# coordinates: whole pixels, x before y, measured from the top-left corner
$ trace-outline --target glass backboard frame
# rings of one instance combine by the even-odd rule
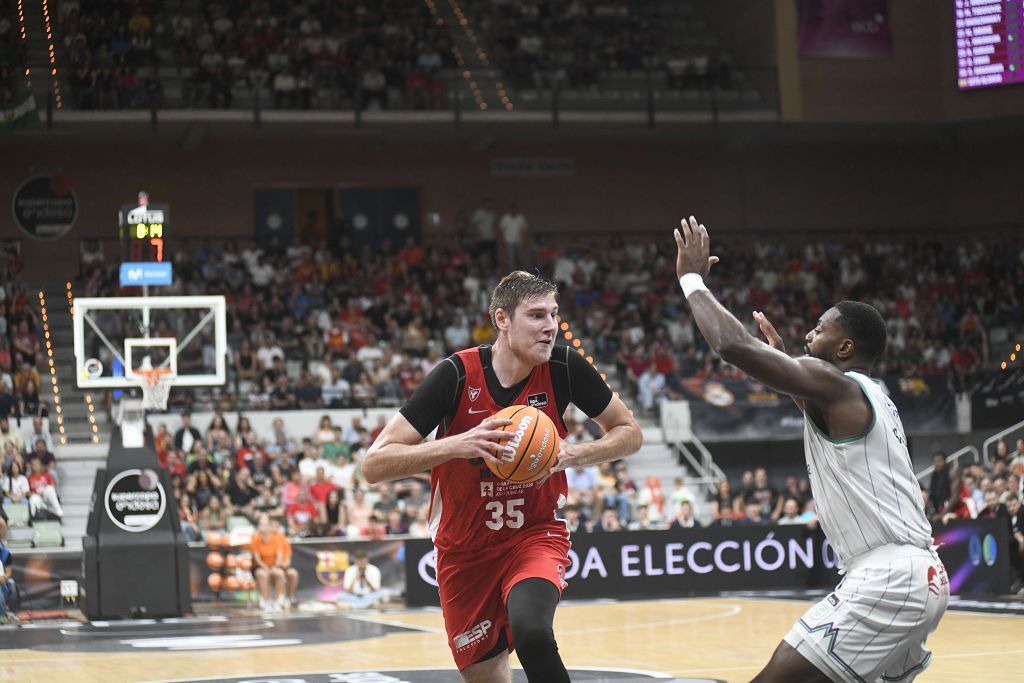
[[[138,387],[139,380],[127,367],[126,361],[128,354],[124,344],[131,339],[134,346],[139,346],[139,335],[110,338],[99,332],[91,313],[97,311],[138,311],[147,322],[151,311],[190,309],[206,312],[192,330],[175,342],[175,356],[188,347],[205,327],[212,324],[215,356],[214,372],[177,374],[173,381],[175,386],[222,386],[226,382],[227,366],[226,299],[222,296],[149,296],[145,297],[84,297],[74,299],[74,348],[77,386],[84,389],[125,389]],[[85,335],[87,327],[92,329],[105,346],[126,368],[124,376],[91,376],[84,365],[92,359],[85,354]],[[164,364],[177,373],[183,373],[180,364],[173,368]],[[152,344],[160,345],[160,337],[152,337]]]

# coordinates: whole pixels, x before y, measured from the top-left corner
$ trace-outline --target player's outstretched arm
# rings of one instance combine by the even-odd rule
[[[852,391],[860,391],[854,383],[849,382],[836,367],[824,361],[809,357],[794,359],[751,336],[737,318],[724,308],[711,293],[703,282],[717,258],[710,255],[708,231],[691,216],[688,221],[684,219],[674,234],[677,246],[677,273],[698,327],[710,346],[724,359],[775,390],[795,397],[823,403],[844,397]]]
[[[431,441],[423,441],[423,437],[401,413],[397,413],[388,423],[365,455],[361,467],[364,479],[370,484],[413,476],[454,458],[482,458],[499,465],[496,455],[502,441],[511,437],[512,433],[498,430],[512,423],[509,419],[488,418],[472,429],[452,436]]]

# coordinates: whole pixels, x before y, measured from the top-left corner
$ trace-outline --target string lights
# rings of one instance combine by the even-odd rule
[[[594,365],[594,358],[586,353],[579,338],[575,338],[570,328],[569,323],[562,320],[560,316],[556,316],[556,321],[563,333],[563,336],[572,348],[573,347],[582,357],[583,355],[589,364]],[[605,381],[607,386],[611,387],[608,382],[606,373],[600,373],[601,379]],[[621,396],[617,391],[613,393],[617,398]],[[633,415],[633,411],[630,409],[630,415]]]
[[[54,92],[55,100],[57,108],[62,108],[62,100],[59,82],[57,74],[55,46],[53,36],[53,30],[50,19],[50,15],[48,5],[48,0],[42,0],[43,15],[44,19],[51,69],[51,85]],[[19,7],[20,9],[21,0],[19,0]]]
[[[84,398],[88,411],[87,415],[90,425],[92,433],[91,439],[93,443],[99,443],[100,440],[94,412],[95,408],[92,397],[90,393],[85,393]],[[66,288],[69,310],[73,320],[74,314],[74,301],[71,281],[66,281]]]
[[[45,344],[48,360],[50,377],[54,398],[53,397],[60,444],[64,446],[67,442],[60,398],[60,391],[56,372],[51,335],[49,330],[48,319],[45,297],[43,292],[39,290],[38,294],[43,326]]]
[[[448,0],[451,7],[462,29],[473,48],[476,57],[480,64],[486,68],[490,67],[489,57],[484,49],[478,45],[479,39],[470,26],[470,21],[461,8],[458,0]],[[495,88],[500,100],[507,111],[513,110],[514,106],[504,85],[500,80],[495,80]],[[475,81],[470,80],[470,85],[478,102],[481,110],[486,110],[486,105]],[[497,73],[491,68],[487,73],[492,79],[496,79]],[[457,54],[457,59],[461,61],[461,54]],[[457,48],[453,48],[454,54]]]
[[[1017,343],[1014,348],[1014,351],[1010,353],[1009,358],[1009,363],[1007,360],[1003,360],[1000,365],[1001,369],[1004,370],[1008,369],[1009,365],[1016,362],[1018,355],[1021,351],[1021,344]]]
[[[25,26],[23,0],[17,0],[17,9],[20,28],[20,40],[27,43],[27,34]],[[26,64],[25,72],[26,82],[26,87],[31,87],[31,70],[28,64]]]

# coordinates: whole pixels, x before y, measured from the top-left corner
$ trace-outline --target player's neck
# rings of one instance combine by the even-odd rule
[[[533,367],[523,362],[515,353],[509,345],[506,337],[500,335],[493,345],[491,362],[492,368],[501,386],[507,388],[515,386],[529,375]]]

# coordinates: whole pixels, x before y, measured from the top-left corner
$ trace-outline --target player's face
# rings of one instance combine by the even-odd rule
[[[510,320],[508,331],[509,346],[522,360],[533,367],[549,361],[558,329],[555,319],[558,309],[554,293],[548,295],[525,300],[520,302]]]
[[[833,361],[834,352],[845,336],[844,331],[838,323],[839,312],[835,307],[825,312],[818,321],[814,329],[805,335],[805,353],[815,358],[829,362]]]

